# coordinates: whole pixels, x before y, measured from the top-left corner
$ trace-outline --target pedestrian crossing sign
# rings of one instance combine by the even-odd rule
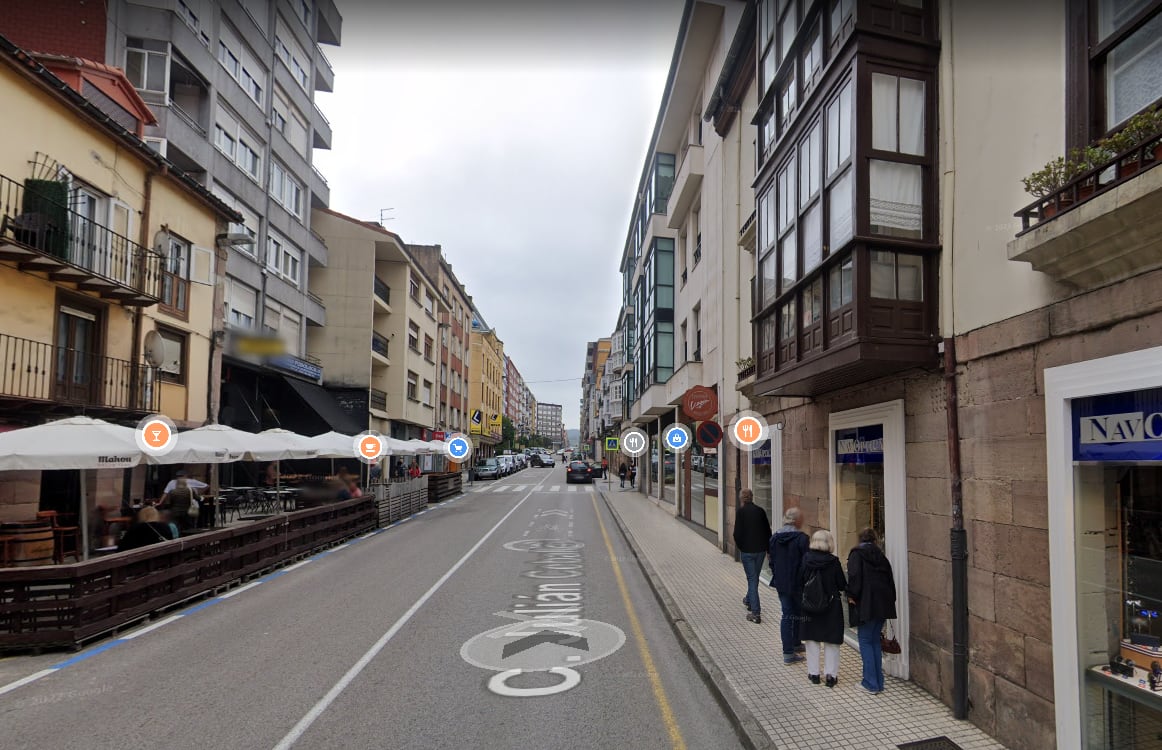
[[[617,452],[619,449],[619,438],[614,437],[610,437],[605,439],[605,448],[607,452]]]

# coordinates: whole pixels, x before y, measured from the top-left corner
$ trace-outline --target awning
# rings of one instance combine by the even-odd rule
[[[333,396],[321,386],[284,375],[284,380],[302,400],[326,425],[328,429],[344,434],[353,435],[363,432],[366,428],[366,424],[359,424],[355,417],[344,411]],[[302,425],[291,428],[302,433],[306,431]],[[290,415],[284,409],[284,417]],[[284,418],[284,423],[288,420]]]

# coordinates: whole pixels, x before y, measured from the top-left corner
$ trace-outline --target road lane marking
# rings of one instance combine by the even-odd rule
[[[176,614],[153,623],[145,627],[125,635],[121,637],[121,640],[131,640],[140,636],[148,633],[180,619],[185,615],[181,614]]]
[[[27,676],[1,687],[0,688],[0,695],[10,692],[56,672],[59,668],[48,668]]]
[[[550,488],[550,492],[557,492],[561,489],[559,485],[554,485]]]
[[[686,746],[648,647],[644,633],[634,607],[609,536],[607,532],[597,503],[596,496],[591,494],[591,499],[603,539],[608,552],[612,567],[629,619],[632,632],[638,645],[638,649],[650,682],[654,697],[660,711],[674,750],[685,750]]]
[[[497,530],[526,502],[540,484],[531,489],[489,530],[387,630],[317,703],[291,729],[276,745],[274,750],[288,750],[334,702],[339,696],[410,620]]]
[[[262,581],[255,581],[251,582],[219,596],[218,599],[227,599],[242,593],[258,586],[262,584]]]

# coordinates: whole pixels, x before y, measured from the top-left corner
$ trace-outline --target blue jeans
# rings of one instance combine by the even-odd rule
[[[876,692],[882,691],[884,687],[884,679],[882,665],[882,659],[881,634],[885,621],[881,619],[866,622],[858,626],[858,639],[863,668],[861,685],[867,689]]]
[[[748,590],[745,601],[749,609],[756,615],[761,614],[761,608],[758,591],[759,577],[765,557],[766,552],[750,553],[743,552],[740,557],[747,578]]]
[[[784,657],[793,655],[798,647],[802,645],[800,634],[801,617],[799,597],[787,593],[779,592],[779,596],[782,612],[780,627],[782,650]]]

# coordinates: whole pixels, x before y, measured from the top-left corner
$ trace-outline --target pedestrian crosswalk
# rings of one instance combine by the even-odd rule
[[[532,489],[536,485],[476,484],[478,485],[465,487],[464,491],[468,493],[490,493],[494,494],[503,493],[517,493]],[[542,486],[539,491],[544,492],[590,492],[594,491],[593,485],[553,485],[551,486]]]

